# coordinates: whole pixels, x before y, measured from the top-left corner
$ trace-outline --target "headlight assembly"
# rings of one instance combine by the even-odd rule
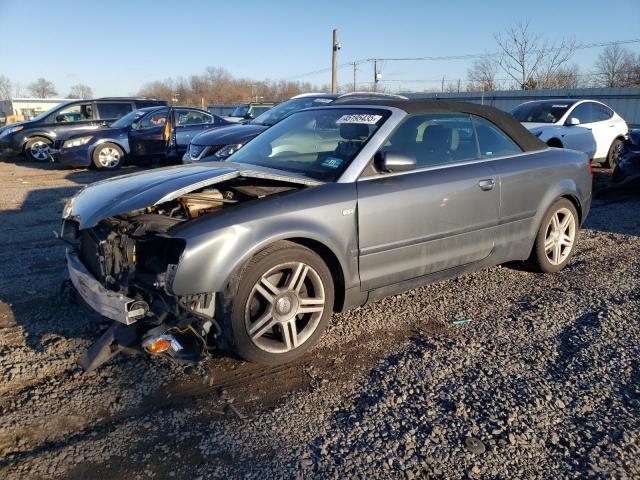
[[[21,125],[20,125],[12,127],[8,127],[0,132],[0,137],[3,137],[16,132],[23,130],[24,127]]]
[[[215,157],[219,158],[224,159],[230,156],[237,151],[244,145],[242,144],[230,144],[223,147],[214,154]]]
[[[67,148],[71,148],[81,146],[87,144],[92,138],[92,136],[82,136],[84,137],[80,137],[67,140],[64,142],[62,147],[63,149]]]

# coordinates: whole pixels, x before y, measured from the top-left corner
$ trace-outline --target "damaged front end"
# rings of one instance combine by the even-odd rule
[[[66,257],[70,280],[84,301],[96,312],[116,322],[79,358],[79,364],[87,371],[93,370],[120,352],[145,352],[152,355],[162,355],[182,363],[200,363],[210,346],[219,344],[221,329],[215,316],[216,292],[201,292],[185,295],[175,295],[171,288],[173,278],[187,246],[186,240],[172,236],[172,229],[198,218],[217,215],[240,204],[297,189],[304,185],[267,177],[246,175],[223,176],[218,182],[200,182],[163,195],[154,204],[104,218],[91,226],[83,225],[81,217],[74,214],[75,197],[65,209],[61,237],[69,246]],[[86,188],[82,193],[85,197],[91,193]]]
[[[640,187],[640,130],[636,129],[629,132],[627,137],[624,142],[620,145],[620,149],[618,153],[618,162],[612,174],[612,182],[616,188],[630,190],[637,192]]]

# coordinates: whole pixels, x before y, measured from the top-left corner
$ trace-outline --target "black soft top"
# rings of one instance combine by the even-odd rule
[[[479,116],[493,123],[507,134],[525,151],[535,151],[547,148],[546,144],[533,135],[511,115],[496,108],[468,102],[444,100],[384,99],[359,99],[339,98],[331,103],[332,106],[345,105],[366,105],[386,107],[394,107],[402,110],[411,115],[418,114],[456,112],[466,113]]]

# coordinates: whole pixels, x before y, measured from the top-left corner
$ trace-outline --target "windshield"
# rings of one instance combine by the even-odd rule
[[[230,157],[229,161],[263,166],[301,174],[322,181],[335,181],[360,151],[389,115],[388,111],[376,109],[352,108],[327,108],[298,112],[288,117],[258,136]]]
[[[287,115],[295,111],[316,106],[321,106],[330,102],[334,99],[325,97],[303,97],[289,100],[271,108],[268,111],[257,117],[249,123],[267,126],[272,126]]]
[[[42,120],[48,116],[49,115],[63,107],[71,102],[67,102],[65,103],[56,105],[56,106],[32,118],[32,121],[38,121]]]
[[[241,105],[237,107],[236,107],[230,116],[235,117],[244,117],[249,111],[249,105]]]
[[[147,113],[149,111],[137,110],[124,116],[111,124],[111,128],[123,128],[131,126],[135,121]]]
[[[551,102],[546,101],[544,102],[530,102],[522,104],[517,107],[512,111],[512,115],[520,122],[542,123],[555,123],[560,120],[572,104],[572,102],[555,101]]]

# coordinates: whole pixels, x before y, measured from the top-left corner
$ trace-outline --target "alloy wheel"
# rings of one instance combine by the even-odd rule
[[[113,168],[117,166],[120,162],[120,154],[118,150],[114,148],[110,147],[105,147],[100,150],[98,157],[98,161],[101,166],[105,168]]]
[[[248,298],[245,310],[245,326],[252,343],[261,350],[271,353],[285,353],[297,348],[306,342],[317,329],[325,309],[325,291],[320,275],[310,266],[301,262],[291,262],[275,266],[262,275],[255,284]]]
[[[49,157],[49,144],[41,140],[37,140],[31,144],[29,148],[29,152],[32,158],[38,161],[46,161]]]
[[[544,247],[547,258],[552,265],[558,265],[564,262],[570,254],[574,244],[576,233],[576,220],[572,212],[567,208],[562,207],[553,213],[546,230]]]

